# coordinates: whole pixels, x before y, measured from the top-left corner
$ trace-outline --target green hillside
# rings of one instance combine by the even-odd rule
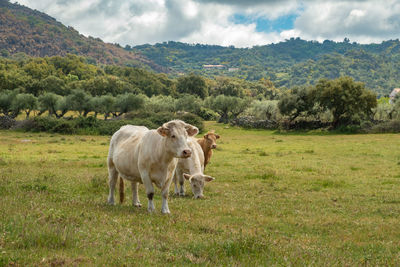
[[[18,4],[13,4],[6,0],[0,0],[0,47],[1,55],[4,56],[17,53],[22,52],[30,56],[40,57],[49,56],[64,56],[68,54],[74,54],[87,57],[90,63],[113,64],[151,68],[157,71],[168,71],[160,66],[159,66],[137,53],[125,50],[118,45],[105,43],[100,38],[86,37],[71,27],[67,27],[53,18],[41,12],[27,8]]]
[[[178,42],[166,42],[154,45],[143,45],[134,47],[133,50],[141,53],[156,63],[172,69],[178,72],[196,72],[207,76],[222,75],[234,76],[250,80],[258,80],[262,78],[268,78],[278,86],[291,87],[296,85],[313,84],[321,78],[337,78],[344,75],[348,75],[359,81],[365,82],[366,86],[377,92],[380,96],[388,94],[393,88],[400,86],[400,40],[385,41],[380,44],[371,44],[365,45],[349,42],[348,38],[341,42],[335,42],[327,40],[322,43],[314,41],[307,41],[297,38],[293,38],[284,42],[250,48],[223,47],[214,45],[186,44]],[[221,64],[225,67],[221,69],[212,68],[206,70],[202,65]]]

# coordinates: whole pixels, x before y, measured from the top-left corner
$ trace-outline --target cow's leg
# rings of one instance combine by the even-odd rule
[[[115,188],[117,181],[118,177],[118,173],[114,165],[113,165],[110,161],[108,165],[109,179],[109,190],[108,203],[112,205],[114,205],[114,194]]]
[[[180,196],[185,196],[184,180],[185,180],[183,176],[183,173],[180,173],[179,177],[180,191]]]
[[[170,176],[174,175],[174,172],[171,173],[173,174],[168,174],[166,182],[162,188],[162,207],[161,212],[164,214],[169,214],[170,212],[168,205],[168,201],[169,189],[170,186],[172,181],[172,177]]]
[[[148,199],[148,210],[149,212],[153,212],[155,209],[153,201],[154,192],[154,188],[152,183],[148,172],[146,171],[142,171],[140,172],[142,180],[142,181],[145,187],[146,192]]]
[[[176,169],[173,177],[175,187],[174,192],[175,195],[179,195],[178,182],[178,169]]]
[[[183,172],[178,166],[175,170],[173,178],[174,179],[175,187],[175,195],[185,196],[184,187],[184,183]],[[178,181],[180,186],[178,189]]]
[[[132,196],[133,206],[140,207],[142,206],[139,200],[138,191],[138,183],[136,182],[131,182],[132,192]]]

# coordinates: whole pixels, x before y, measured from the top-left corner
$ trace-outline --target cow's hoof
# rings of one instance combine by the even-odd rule
[[[174,192],[174,195],[179,196],[181,194],[178,192]]]
[[[168,210],[163,210],[161,211],[163,215],[169,215],[170,213],[170,211]]]
[[[140,203],[136,203],[134,204],[133,205],[133,206],[138,207],[142,207],[142,204]]]
[[[108,205],[112,205],[111,206],[115,205],[114,201],[111,201],[109,200],[107,201]]]
[[[183,192],[179,193],[179,195],[180,196],[184,197],[186,195],[184,194],[186,193]]]

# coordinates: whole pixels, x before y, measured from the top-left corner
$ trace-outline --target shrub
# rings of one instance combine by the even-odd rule
[[[85,117],[80,116],[73,120],[75,125],[75,128],[79,129],[86,128],[97,128],[99,125],[99,120],[92,116],[86,117]]]
[[[68,134],[72,134],[76,132],[76,128],[74,126],[74,121],[69,121],[64,119],[60,119],[57,123],[50,131],[56,133]]]
[[[158,127],[162,125],[162,124],[171,120],[178,119],[182,120],[199,128],[200,132],[204,130],[203,119],[198,116],[194,114],[187,112],[178,113],[166,112],[160,112],[156,113],[149,111],[135,111],[137,112],[132,112],[125,115],[125,119],[131,121],[135,121],[142,122],[137,120],[141,119],[148,123],[149,121],[151,124],[153,129]],[[138,125],[143,125],[141,124],[135,124]]]
[[[186,112],[182,114],[177,114],[179,115],[175,118],[178,119],[182,120],[185,122],[195,126],[199,129],[199,132],[203,132],[204,130],[204,126],[203,121],[200,117],[196,115],[191,113]]]
[[[112,135],[114,133],[121,127],[128,124],[145,126],[150,129],[154,129],[166,122],[175,119],[180,119],[197,127],[202,131],[205,129],[201,118],[195,115],[190,113],[176,114],[167,112],[161,113],[151,113],[147,112],[144,114],[137,114],[137,116],[132,113],[124,119],[101,120],[94,117],[80,117],[73,119],[58,119],[49,116],[43,117],[36,117],[32,119],[18,122],[14,129],[20,129],[24,131],[47,132],[66,134]]]
[[[200,117],[205,120],[209,121],[213,120],[217,120],[219,117],[218,113],[217,113],[212,110],[208,108],[201,107],[197,114]]]
[[[278,124],[274,121],[270,120],[259,120],[252,116],[242,116],[231,121],[232,125],[241,127],[246,128],[266,129],[276,129]]]
[[[135,125],[140,125],[145,126],[150,129],[153,129],[157,127],[156,125],[149,120],[145,119],[137,118],[139,119],[127,120],[116,120],[100,121],[98,128],[97,127],[98,134],[103,135],[111,135],[113,134],[123,126],[128,124]]]
[[[33,118],[33,124],[31,129],[25,129],[28,130],[35,131],[52,132],[52,129],[58,124],[60,120],[53,117],[48,116],[46,117],[38,117],[40,116]]]
[[[8,116],[0,116],[0,129],[8,129],[12,127],[16,124],[16,120]]]
[[[373,126],[368,130],[366,131],[369,133],[400,133],[400,120],[390,120],[392,121],[387,121],[379,123]]]

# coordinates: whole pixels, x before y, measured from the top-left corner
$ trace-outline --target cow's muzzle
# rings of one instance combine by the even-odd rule
[[[212,149],[216,149],[217,147],[217,145],[215,144],[211,146]]]
[[[190,149],[185,149],[187,150],[183,150],[182,155],[183,158],[187,158],[191,156],[192,152]]]

